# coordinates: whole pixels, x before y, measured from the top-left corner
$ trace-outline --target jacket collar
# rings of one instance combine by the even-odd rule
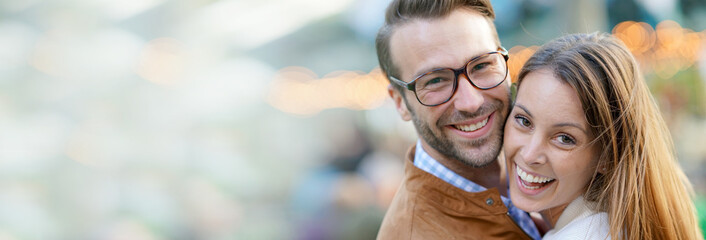
[[[413,145],[408,152],[405,163],[405,178],[407,190],[416,195],[420,199],[426,200],[433,204],[437,204],[440,209],[445,209],[460,216],[478,215],[487,214],[499,214],[507,212],[507,208],[502,201],[499,192],[496,188],[491,188],[484,191],[476,192],[467,192],[425,171],[414,166],[415,147]]]

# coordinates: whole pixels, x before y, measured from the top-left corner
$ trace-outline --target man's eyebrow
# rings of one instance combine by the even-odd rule
[[[457,68],[445,66],[447,67],[439,66],[432,66],[434,67],[425,68],[414,74],[413,77],[414,79],[411,80],[413,80],[424,74],[428,73],[435,70],[439,69],[450,68],[455,69]],[[477,54],[471,57],[466,59],[461,67],[458,68],[460,68],[464,67],[470,60],[481,56],[485,54],[494,51],[487,51],[489,52],[485,52]]]

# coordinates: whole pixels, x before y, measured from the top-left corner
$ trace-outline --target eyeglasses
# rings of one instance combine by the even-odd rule
[[[448,102],[455,92],[458,85],[458,77],[461,73],[465,73],[472,85],[477,88],[483,90],[491,89],[501,84],[505,79],[508,72],[507,61],[509,57],[506,49],[499,47],[498,51],[490,52],[484,54],[473,58],[463,67],[459,69],[445,68],[435,69],[419,76],[412,81],[408,83],[389,75],[388,76],[393,82],[414,92],[418,100],[422,105],[429,106],[436,106]]]

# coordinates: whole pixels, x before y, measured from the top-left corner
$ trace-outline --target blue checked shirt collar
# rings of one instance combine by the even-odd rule
[[[416,145],[414,161],[414,165],[418,168],[423,170],[467,192],[479,192],[487,190],[486,188],[466,179],[445,167],[427,153],[422,147],[420,139]],[[541,239],[538,231],[534,223],[527,213],[517,208],[512,204],[510,199],[503,196],[500,197],[507,208],[508,206],[508,211],[513,220],[531,237],[537,240]]]

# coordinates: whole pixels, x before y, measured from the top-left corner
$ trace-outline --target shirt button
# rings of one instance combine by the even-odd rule
[[[493,205],[494,201],[492,198],[488,198],[487,200],[486,198],[486,204],[489,205]]]

